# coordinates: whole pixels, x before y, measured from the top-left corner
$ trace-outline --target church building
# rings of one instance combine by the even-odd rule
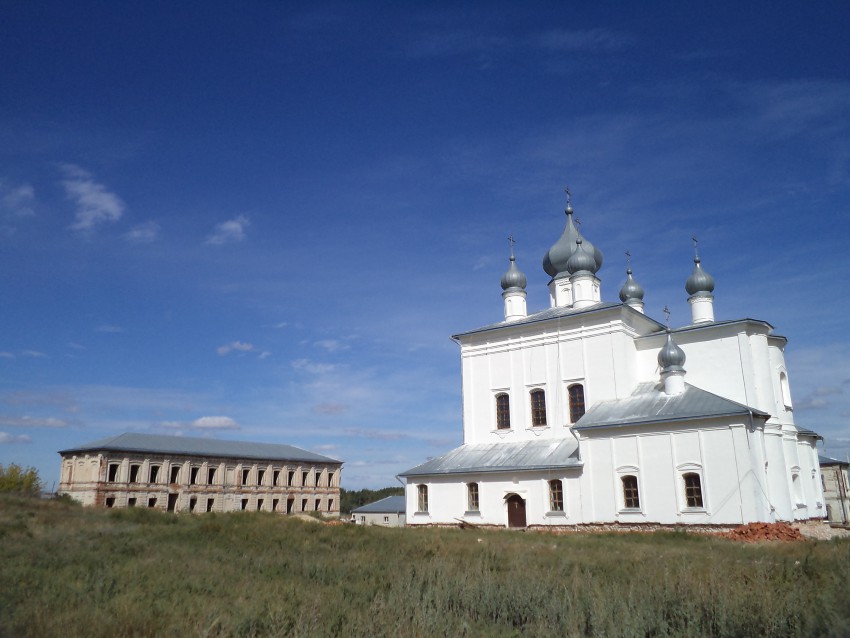
[[[519,527],[679,526],[690,525],[728,527],[751,522],[823,520],[825,513],[816,443],[820,436],[795,424],[784,351],[787,342],[768,322],[756,319],[714,320],[714,280],[703,268],[695,247],[693,272],[683,278],[690,308],[690,324],[673,329],[644,313],[644,292],[628,266],[618,303],[602,301],[599,272],[603,253],[578,231],[568,197],[565,231],[543,258],[543,268],[549,277],[550,308],[528,315],[526,308],[526,280],[511,250],[508,270],[501,278],[505,320],[452,336],[462,351],[463,445],[401,474],[406,480],[406,519],[408,525],[473,525]]]

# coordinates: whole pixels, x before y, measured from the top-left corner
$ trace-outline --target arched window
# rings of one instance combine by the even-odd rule
[[[575,423],[585,414],[585,405],[584,390],[582,384],[573,384],[568,387],[568,395],[570,422]]]
[[[780,384],[783,402],[786,408],[791,408],[792,406],[790,391],[790,388],[788,380],[787,375],[784,371],[780,371]]]
[[[418,507],[417,511],[423,513],[428,513],[428,485],[417,485],[418,497]]]
[[[550,512],[564,512],[563,490],[562,481],[557,479],[549,481]]]
[[[537,388],[539,389],[532,390],[530,394],[531,404],[531,408],[532,426],[544,426],[547,424],[546,413],[545,390]]]
[[[467,485],[468,491],[468,511],[473,512],[479,512],[479,484],[474,482]]]
[[[640,504],[637,477],[632,475],[622,476],[623,495],[624,501],[624,507],[628,509],[640,509]]]
[[[690,472],[683,475],[685,490],[685,499],[687,507],[692,508],[703,508],[703,500],[701,488],[701,482],[700,475],[694,472]]]
[[[510,406],[509,395],[506,393],[501,393],[496,396],[496,413],[497,429],[510,429]]]

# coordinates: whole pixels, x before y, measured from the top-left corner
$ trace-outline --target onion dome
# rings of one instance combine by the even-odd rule
[[[700,259],[697,254],[694,259],[694,270],[686,282],[685,287],[689,295],[708,296],[713,292],[715,285],[714,278],[702,269],[700,263]]]
[[[598,268],[596,261],[592,253],[584,247],[582,238],[580,236],[576,241],[576,248],[568,260],[566,270],[572,275],[585,272],[595,274]]]
[[[576,226],[573,217],[573,210],[569,202],[565,211],[567,219],[563,233],[556,243],[552,246],[543,258],[543,268],[550,277],[555,277],[560,273],[568,272],[568,261],[576,249],[576,243],[577,239],[583,239]],[[601,268],[603,261],[603,253],[589,242],[585,240],[585,250],[591,254],[596,263],[595,269],[590,270],[595,273]]]
[[[644,297],[644,290],[635,280],[632,275],[632,271],[630,267],[626,270],[627,278],[619,293],[619,297],[621,302],[625,303],[629,300],[638,300],[642,301]]]
[[[515,258],[512,254],[510,257],[510,265],[508,271],[503,274],[501,278],[501,286],[503,290],[525,290],[527,283],[527,278],[516,266]]]
[[[683,367],[686,359],[685,352],[672,340],[672,336],[668,329],[667,335],[667,339],[665,344],[659,353],[658,358],[658,363],[661,367],[663,372],[684,371]]]

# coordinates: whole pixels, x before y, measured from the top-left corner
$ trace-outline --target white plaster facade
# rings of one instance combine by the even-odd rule
[[[389,496],[375,502],[354,509],[351,513],[351,522],[358,525],[390,527],[404,527],[406,518],[405,498],[401,496]]]
[[[712,281],[702,270],[690,299],[692,324],[670,331],[672,339],[685,356],[684,371],[669,373],[679,378],[665,389],[659,355],[667,337],[665,325],[643,314],[642,292],[617,304],[601,302],[595,270],[574,273],[559,272],[550,283],[551,309],[454,336],[461,349],[464,446],[406,472],[407,525],[453,525],[463,521],[482,525],[521,526],[522,519],[511,520],[522,508],[527,526],[623,524],[698,525],[730,526],[748,522],[823,519],[826,515],[816,446],[817,434],[795,427],[784,351],[787,339],[774,334],[772,325],[759,320],[714,321]],[[631,415],[629,405],[651,405],[671,413]],[[554,245],[543,264],[550,276],[557,268]],[[577,234],[570,211],[561,244]],[[620,414],[620,420],[600,420],[600,414]],[[571,416],[571,391],[583,396],[582,406],[575,396]],[[469,459],[488,458],[487,465]]]
[[[339,516],[341,462],[288,446],[271,445],[179,437],[126,434],[63,451],[59,493],[68,495],[85,505],[112,507],[145,507],[177,512],[267,511],[288,514],[306,512],[318,512],[327,516]]]

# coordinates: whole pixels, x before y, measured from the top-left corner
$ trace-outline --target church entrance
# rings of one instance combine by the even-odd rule
[[[513,528],[526,528],[526,501],[516,494],[510,494],[506,499],[508,511],[508,527]]]

